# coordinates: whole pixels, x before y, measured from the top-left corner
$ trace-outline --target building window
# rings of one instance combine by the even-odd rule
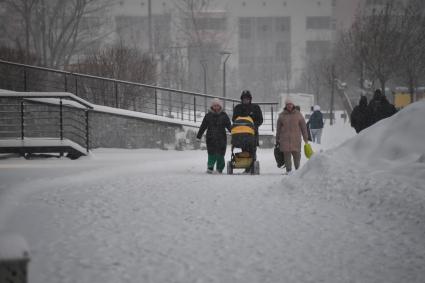
[[[197,28],[201,30],[218,30],[216,31],[225,30],[226,28],[226,19],[224,18],[197,18],[196,21]]]
[[[337,3],[337,0],[332,0],[332,5],[331,3],[332,7],[336,7]]]
[[[310,58],[314,60],[322,58],[322,57],[327,55],[330,51],[331,44],[330,41],[307,41],[306,44],[306,55]]]
[[[283,3],[283,6],[287,7],[285,6],[287,6],[287,2],[285,0]]]
[[[290,57],[289,54],[289,46],[288,42],[277,42],[275,50],[275,57],[276,61],[281,62],[285,61],[286,60]]]
[[[244,6],[246,6],[246,2],[244,0],[242,3],[242,6],[246,7]]]
[[[273,18],[267,18],[263,17],[265,18],[257,18],[257,33],[259,38],[265,38],[269,37],[271,30],[273,26]]]
[[[306,28],[309,29],[330,29],[331,27],[331,18],[329,17],[307,17],[306,22]]]
[[[251,37],[251,23],[249,18],[240,18],[239,21],[239,37],[242,39],[250,39]]]
[[[276,31],[279,32],[285,32],[290,30],[290,18],[288,17],[278,17],[280,18],[275,18],[275,23]]]
[[[385,1],[383,0],[367,0],[366,3],[366,5],[384,5],[385,3]]]

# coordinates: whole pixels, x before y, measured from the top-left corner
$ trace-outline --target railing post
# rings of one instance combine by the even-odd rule
[[[21,140],[24,140],[24,101],[22,97],[21,104]]]
[[[114,83],[115,91],[115,107],[118,108],[119,108],[118,95],[118,86],[117,82]]]
[[[60,112],[59,110],[60,114],[60,139],[63,140],[63,105],[62,98],[60,98],[60,102],[59,106]]]
[[[88,153],[90,148],[89,144],[90,140],[89,139],[89,110],[86,110],[85,113],[86,130],[86,150]]]
[[[67,92],[68,91],[67,80],[67,76],[65,72],[64,77],[64,91]]]
[[[207,102],[207,97],[205,97],[204,102],[205,109],[205,113],[206,115],[208,111]]]
[[[78,76],[74,75],[75,81],[75,95],[78,96],[78,82],[77,77]]]
[[[181,120],[184,120],[184,103],[183,94],[180,95],[181,101],[180,101],[181,103]]]
[[[274,132],[274,116],[273,109],[273,105],[271,105],[271,122],[272,132]]]
[[[158,99],[157,90],[155,87],[154,91],[155,103],[155,115],[158,115]]]
[[[194,96],[194,122],[196,122],[196,96]]]
[[[24,68],[24,91],[26,92],[28,88],[27,87],[27,71],[25,67]]]

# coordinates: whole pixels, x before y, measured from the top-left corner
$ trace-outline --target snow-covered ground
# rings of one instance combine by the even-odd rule
[[[303,158],[301,170],[289,177],[276,167],[271,149],[259,149],[258,153],[261,164],[261,175],[206,175],[206,151],[181,151],[98,149],[90,156],[78,160],[5,158],[0,160],[0,232],[22,235],[28,242],[31,254],[29,281],[33,283],[58,282],[309,282],[424,282],[425,274],[425,142],[425,102],[419,102],[356,136],[353,130],[341,121],[325,128],[322,145],[312,145],[317,152],[309,162]]]

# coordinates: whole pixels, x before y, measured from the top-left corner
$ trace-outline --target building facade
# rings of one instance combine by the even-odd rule
[[[205,5],[190,15],[196,19],[197,27],[189,25],[190,20],[181,5],[177,7],[180,0],[121,0],[115,10],[116,32],[117,38],[135,45],[144,50],[151,48],[161,59],[166,60],[172,53],[164,51],[168,49],[178,49],[179,54],[186,58],[186,63],[180,63],[188,69],[188,75],[186,89],[203,92],[206,88],[208,93],[221,95],[222,69],[226,68],[228,96],[238,97],[241,89],[250,89],[255,95],[256,100],[276,101],[281,93],[288,92],[302,83],[302,74],[307,65],[306,61],[319,59],[327,55],[330,51],[337,27],[337,16],[338,0],[204,0],[194,1]],[[224,50],[232,54],[224,67],[224,56],[219,54]],[[346,0],[339,0],[345,2],[353,2]]]

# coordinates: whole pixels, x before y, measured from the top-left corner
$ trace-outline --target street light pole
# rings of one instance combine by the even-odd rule
[[[330,125],[333,125],[334,119],[333,120],[334,110],[334,99],[335,85],[336,81],[335,76],[335,66],[336,65],[332,64],[331,71],[331,82],[332,84],[331,89],[331,93],[330,110]]]
[[[207,61],[206,59],[202,59],[200,62],[203,69],[203,76],[204,90],[204,94],[208,93],[207,92]]]
[[[219,53],[222,55],[226,55],[226,57],[223,62],[223,100],[224,98],[223,105],[224,110],[225,108],[226,90],[226,63],[229,58],[231,54],[232,53],[227,51],[223,51]]]
[[[207,94],[207,61],[206,59],[202,59],[200,62],[203,69],[203,73],[204,77],[203,79],[204,81],[204,94]],[[205,113],[207,113],[208,110],[207,105],[207,98],[205,95],[204,102]]]
[[[153,52],[153,45],[152,28],[152,5],[151,0],[148,0],[148,32],[149,48],[150,56],[152,56]]]

